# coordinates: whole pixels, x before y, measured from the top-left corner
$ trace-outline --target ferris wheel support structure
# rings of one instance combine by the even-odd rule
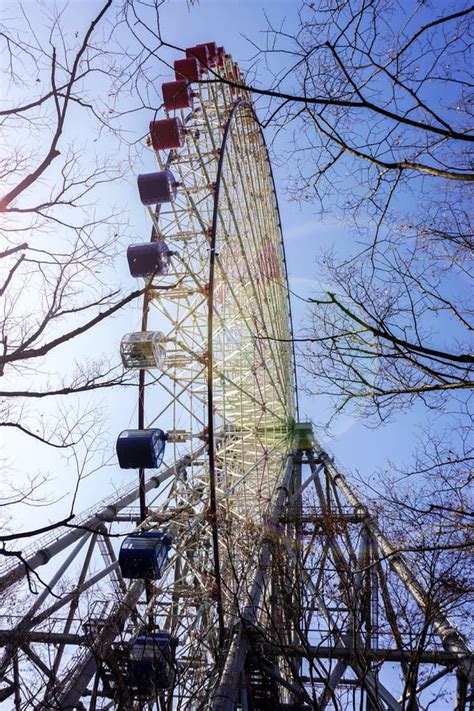
[[[296,520],[300,532],[303,521],[321,525],[337,522],[346,535],[327,535],[322,551],[326,555],[331,554],[334,564],[339,567],[340,583],[346,587],[344,623],[340,623],[331,612],[321,580],[324,571],[319,570],[316,585],[314,576],[305,571],[301,559],[308,555],[308,550],[297,552],[286,539],[279,544],[286,549],[286,565],[299,567],[311,606],[300,599],[291,601],[298,605],[301,616],[306,613],[316,620],[319,628],[326,626],[333,643],[311,644],[307,633],[301,635],[292,648],[272,644],[261,630],[256,634],[261,606],[261,598],[272,555],[272,542],[263,541],[252,589],[251,606],[245,608],[227,655],[220,681],[212,698],[212,711],[235,711],[242,694],[236,681],[243,679],[246,659],[254,646],[265,645],[269,656],[291,655],[297,662],[297,668],[286,678],[279,676],[273,668],[266,668],[267,680],[272,679],[289,691],[291,699],[282,709],[310,709],[316,701],[318,709],[333,708],[337,694],[350,682],[343,676],[348,669],[354,675],[353,684],[360,686],[361,698],[365,697],[368,708],[401,711],[405,708],[403,699],[397,698],[380,679],[382,664],[399,663],[401,675],[407,675],[414,665],[435,669],[440,665],[441,671],[433,671],[428,679],[406,697],[414,709],[424,708],[418,702],[418,695],[441,678],[457,670],[457,690],[454,708],[460,711],[473,707],[474,657],[465,638],[443,612],[430,610],[429,596],[425,587],[407,563],[403,554],[386,537],[377,521],[334,461],[314,440],[313,447],[301,451],[293,460],[274,511],[275,519],[286,522]],[[390,602],[387,579],[390,572],[394,573],[412,597],[420,611],[428,616],[433,632],[442,643],[443,649],[404,649],[394,609]],[[385,583],[384,598],[386,621],[391,627],[392,645],[382,647],[374,643],[374,632],[364,619],[364,588],[370,575],[370,565],[378,565],[377,579]],[[318,679],[322,690],[317,694],[306,694],[302,664],[317,665],[326,672]],[[314,486],[319,505],[315,516],[306,514],[302,506],[302,493],[310,484]],[[348,528],[359,528],[359,533],[351,538],[359,541],[358,549],[346,536]],[[301,465],[310,470],[301,485]],[[347,575],[351,570],[353,583],[348,587]]]
[[[333,611],[334,593],[326,588],[322,569],[316,579],[310,565],[304,566],[300,560],[309,554],[307,548],[295,549],[294,542],[285,535],[270,536],[263,534],[259,545],[258,562],[247,596],[243,601],[239,622],[223,653],[221,672],[209,705],[214,711],[243,709],[242,699],[277,684],[291,698],[281,709],[309,709],[312,698],[305,690],[309,674],[304,672],[304,665],[315,665],[320,676],[311,683],[320,690],[317,699],[320,709],[330,708],[335,699],[351,682],[376,710],[402,711],[404,705],[380,679],[383,666],[396,664],[405,676],[414,665],[434,670],[416,689],[414,708],[424,708],[418,700],[429,687],[450,674],[457,673],[457,703],[451,708],[468,709],[472,695],[473,658],[465,639],[445,615],[438,613],[432,620],[434,633],[442,642],[443,648],[410,649],[403,645],[403,630],[397,630],[398,623],[388,591],[390,574],[394,574],[409,591],[422,611],[426,608],[426,590],[408,566],[402,553],[396,552],[346,477],[322,448],[316,442],[314,447],[292,452],[269,521],[279,521],[282,526],[296,526],[308,546],[315,548],[314,540],[308,544],[308,531],[300,530],[309,523],[324,541],[319,550],[326,557],[324,571],[330,571],[330,561],[338,563],[338,573],[346,587],[345,601],[340,600],[341,609]],[[36,604],[24,618],[33,625],[18,626],[15,630],[0,629],[0,643],[11,646],[21,643],[22,648],[35,644],[71,645],[84,651],[82,666],[76,663],[74,671],[38,708],[75,708],[80,699],[88,699],[87,686],[97,670],[97,661],[108,657],[107,651],[120,633],[120,627],[131,615],[143,589],[143,584],[137,581],[123,596],[112,617],[102,619],[103,630],[94,638],[87,634],[57,633],[32,629],[39,622],[33,616],[42,603]],[[288,568],[298,569],[305,591],[304,599],[293,594],[292,603],[297,605],[299,616],[310,615],[325,642],[309,638],[304,628],[299,629],[291,647],[273,642],[262,617],[269,613],[262,601],[268,596],[268,582],[276,550],[284,555]],[[373,563],[384,604],[386,620],[391,629],[392,645],[375,643],[376,630],[367,628],[362,591],[371,575],[360,570],[370,562],[377,548],[385,551],[382,557],[375,555]],[[256,650],[266,650],[258,685],[246,666]],[[268,665],[268,658],[276,660],[282,655],[289,656],[298,663],[285,677],[278,672],[278,664]],[[320,505],[307,505],[303,496],[313,486]],[[338,532],[329,536],[321,528],[330,522],[337,522]],[[352,569],[353,584],[349,586],[346,575]],[[65,607],[68,599],[60,601]]]

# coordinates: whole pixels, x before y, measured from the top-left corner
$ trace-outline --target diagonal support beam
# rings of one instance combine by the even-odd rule
[[[30,629],[34,623],[32,622],[34,614],[42,605],[58,581],[67,570],[71,564],[76,558],[81,549],[87,541],[91,533],[85,532],[82,537],[73,549],[69,555],[50,580],[49,584],[39,595],[29,610],[17,626],[16,630],[23,633]],[[0,661],[0,678],[4,675],[10,662],[11,658],[15,651],[15,647],[8,644],[6,649]],[[0,639],[0,645],[2,644]]]
[[[33,571],[46,564],[56,555],[74,543],[83,536],[85,531],[94,531],[106,521],[113,521],[116,513],[137,500],[139,496],[139,491],[136,487],[119,496],[114,502],[109,502],[101,509],[88,516],[80,517],[61,533],[57,530],[40,549],[34,549],[31,553],[24,556],[24,561],[11,566],[5,566],[7,571],[0,575],[0,593],[6,590],[26,575],[28,571]],[[202,455],[205,447],[201,447],[194,454],[192,458],[187,455],[178,460],[176,464],[157,475],[150,477],[144,487],[147,492],[158,487],[165,481],[176,476],[181,472],[195,459]]]
[[[250,646],[249,640],[245,632],[247,625],[255,626],[257,618],[258,607],[265,589],[266,575],[271,559],[271,544],[263,538],[259,557],[259,561],[250,594],[250,604],[244,609],[241,620],[231,641],[219,683],[211,698],[210,707],[213,711],[234,711],[238,689],[236,681],[241,675]],[[286,502],[294,470],[294,459],[296,453],[294,449],[288,459],[287,465],[282,484],[278,489],[277,497],[272,510],[272,517],[277,520]]]
[[[415,601],[422,611],[426,610],[427,600],[425,590],[410,566],[406,562],[401,552],[392,545],[381,529],[376,520],[360,499],[341,471],[336,467],[333,461],[320,446],[316,444],[315,448],[316,458],[324,462],[326,472],[332,481],[352,507],[364,514],[364,524],[369,530],[383,554],[387,559],[390,566],[403,582]],[[471,652],[462,634],[452,625],[447,616],[439,612],[432,616],[432,626],[440,638],[446,651],[462,655],[471,661],[462,663],[462,667],[466,676],[472,679],[474,673]],[[312,457],[314,462],[314,455],[308,451],[308,458]]]
[[[55,707],[63,709],[72,709],[76,708],[88,685],[98,668],[98,660],[103,659],[115,639],[120,633],[121,628],[136,606],[144,590],[144,581],[140,580],[133,583],[110,617],[105,622],[104,627],[88,651],[80,656],[72,674],[68,677],[66,681],[60,682],[52,689],[45,700],[46,705],[50,699],[54,699]],[[42,709],[48,708],[42,703],[35,708]]]

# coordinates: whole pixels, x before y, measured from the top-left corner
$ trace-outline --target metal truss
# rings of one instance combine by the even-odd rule
[[[445,698],[446,707],[461,711],[472,707],[472,655],[465,640],[440,607],[434,608],[425,585],[403,553],[395,549],[347,477],[318,445],[290,450],[284,473],[265,520],[248,527],[246,539],[246,570],[230,570],[224,578],[228,603],[225,641],[219,642],[215,620],[210,614],[212,600],[196,599],[196,587],[188,584],[196,567],[189,542],[171,562],[169,582],[160,582],[147,600],[143,580],[127,584],[121,578],[115,554],[118,532],[139,513],[129,505],[139,498],[136,488],[100,506],[96,515],[84,517],[81,529],[63,532],[56,540],[24,556],[32,571],[54,569],[53,575],[27,611],[14,620],[13,627],[0,629],[0,643],[4,648],[1,668],[4,681],[0,698],[14,708],[61,709],[145,708],[127,695],[126,654],[132,640],[151,615],[172,614],[172,608],[186,609],[190,619],[179,618],[183,642],[176,658],[173,688],[149,701],[150,708],[207,709],[218,711],[282,709],[365,709],[385,711],[426,710],[434,697]],[[149,481],[149,488],[164,484],[192,464],[185,458],[172,469]],[[13,566],[1,585],[12,594],[27,569]],[[169,499],[154,507],[153,517],[162,521],[176,514]],[[236,544],[223,525],[220,542]],[[81,563],[68,590],[67,572]],[[28,694],[19,682],[28,678]]]
[[[286,478],[271,519],[272,530],[262,540],[259,562],[246,605],[241,607],[240,620],[234,632],[210,706],[215,711],[259,709],[362,709],[386,711],[420,710],[429,708],[436,699],[442,708],[462,711],[473,708],[473,657],[466,640],[439,605],[430,597],[428,586],[416,572],[416,558],[409,559],[389,541],[377,520],[349,480],[320,446],[315,444],[295,454],[290,476]]]

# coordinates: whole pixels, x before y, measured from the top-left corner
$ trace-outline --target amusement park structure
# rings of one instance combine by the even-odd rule
[[[138,427],[117,435],[118,466],[138,471],[138,483],[112,495],[74,520],[74,526],[56,530],[36,542],[20,561],[10,558],[0,571],[2,601],[0,709],[24,709],[211,709],[215,711],[337,709],[385,710],[472,709],[472,657],[465,639],[440,607],[432,605],[423,580],[389,540],[354,485],[315,440],[310,423],[299,422],[285,256],[272,173],[263,134],[237,64],[214,42],[191,47],[175,64],[175,79],[162,85],[164,117],[151,122],[148,143],[158,159],[157,171],[138,176],[138,191],[151,219],[151,241],[128,246],[127,255],[131,276],[146,280],[142,317],[122,339],[120,350],[124,368],[137,370]],[[447,704],[430,707],[433,697]],[[16,600],[27,601],[20,614]]]

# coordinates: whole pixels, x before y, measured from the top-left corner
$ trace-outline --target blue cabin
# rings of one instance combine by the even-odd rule
[[[120,433],[117,439],[116,448],[120,468],[124,469],[151,468],[158,468],[162,463],[167,436],[161,429],[155,428],[156,429],[130,430],[125,430]]]
[[[119,566],[124,579],[142,579],[155,580],[161,578],[168,559],[168,555],[172,541],[171,537],[166,533],[155,530],[135,532],[127,536],[122,543],[119,555]]]
[[[179,640],[171,638],[168,632],[160,631],[154,633],[137,637],[130,651],[128,667],[130,686],[136,691],[138,696],[148,696],[156,690],[164,690],[171,687],[175,652]]]
[[[130,245],[127,250],[127,258],[130,272],[132,276],[146,278],[163,275],[167,273],[172,254],[163,240],[140,244]]]
[[[142,204],[147,205],[152,205],[163,204],[169,202],[174,202],[177,194],[177,188],[179,184],[175,179],[173,174],[169,169],[147,174],[141,174],[137,176],[137,181],[139,193]]]

